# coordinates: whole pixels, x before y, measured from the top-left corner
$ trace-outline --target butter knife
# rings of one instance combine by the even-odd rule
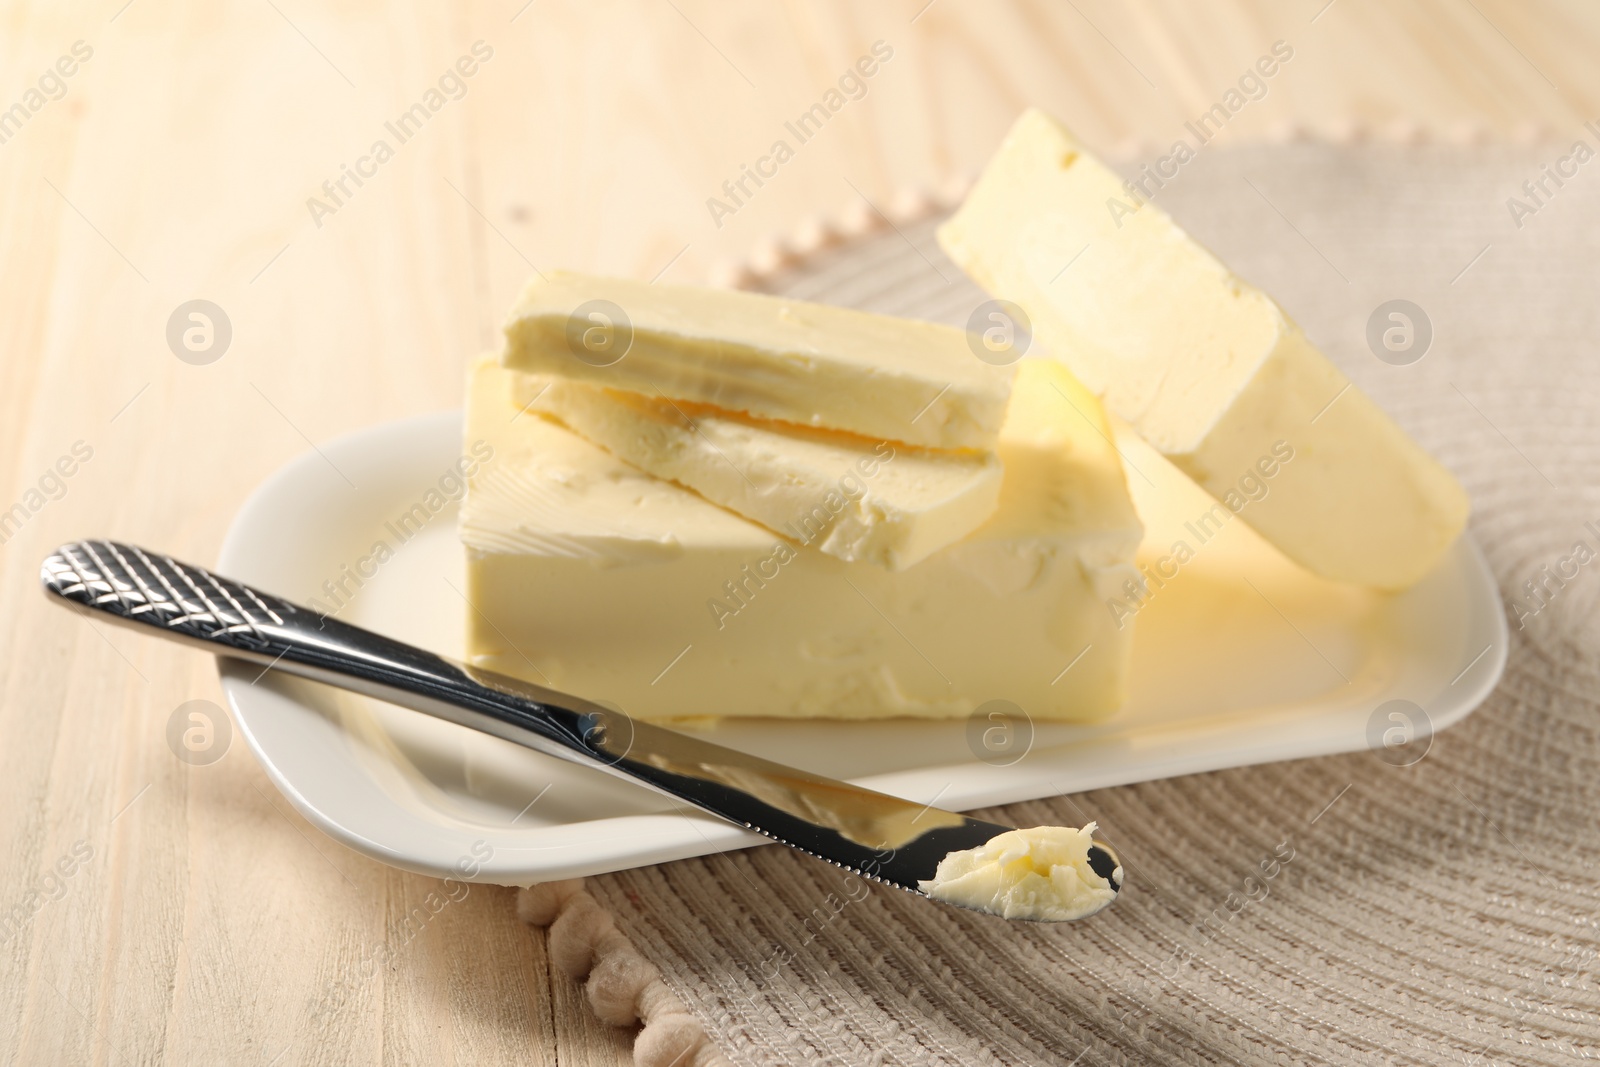
[[[331,618],[200,568],[129,544],[95,539],[64,544],[41,564],[44,591],[74,609],[225,656],[243,659],[412,709],[638,783],[869,879],[926,896],[922,888],[948,854],[979,848],[1009,828],[808,773],[642,721],[590,701],[456,661]],[[1096,840],[1089,849],[1089,867],[1118,891],[1119,860],[1109,846]]]

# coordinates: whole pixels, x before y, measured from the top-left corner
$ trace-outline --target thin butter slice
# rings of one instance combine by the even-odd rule
[[[510,369],[575,378],[615,389],[703,404],[749,415],[925,447],[951,449],[992,447],[1002,422],[1015,368],[982,363],[974,354],[963,331],[951,327],[751,293],[679,287],[556,272],[531,281],[506,323],[502,362]]]
[[[707,407],[617,391],[574,380],[518,374],[514,385],[519,408],[546,413],[605,450],[657,477],[673,481],[792,540],[847,561],[865,561],[897,571],[910,566],[971,533],[994,513],[1000,494],[1003,467],[993,451],[937,452],[839,433],[753,421]]]
[[[1466,524],[1470,501],[1455,479],[1338,370],[1268,296],[1238,278],[1151,203],[1131,211],[1122,181],[1049,116],[1033,109],[1023,114],[957,214],[939,229],[939,243],[982,287],[1023,307],[1037,336],[1119,415],[1170,460],[1296,562],[1325,577],[1387,589],[1405,588],[1430,572]]]

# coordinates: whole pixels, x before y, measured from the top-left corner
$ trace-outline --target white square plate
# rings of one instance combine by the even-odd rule
[[[1104,725],[886,720],[872,723],[752,721],[723,723],[710,736],[724,744],[912,799],[960,810],[1214,769],[1378,747],[1410,731],[1425,737],[1462,719],[1489,694],[1504,667],[1508,633],[1496,587],[1475,545],[1463,537],[1432,576],[1402,595],[1384,596],[1322,582],[1293,567],[1238,521],[1195,526],[1213,503],[1138,439],[1122,432],[1131,488],[1148,530],[1140,559],[1172,579],[1154,590],[1137,612],[1132,694],[1126,708]],[[517,885],[628,868],[760,843],[766,839],[711,818],[677,812],[659,795],[488,736],[362,697],[223,659],[222,683],[242,734],[282,793],[315,825],[352,848],[413,872],[457,876],[462,857],[482,860],[477,880]],[[460,658],[466,611],[463,556],[455,531],[457,486],[449,477],[460,450],[461,416],[450,412],[381,425],[333,441],[287,465],[258,489],[235,518],[217,565],[220,572],[385,634]],[[1178,540],[1194,553],[1181,567],[1172,554]]]

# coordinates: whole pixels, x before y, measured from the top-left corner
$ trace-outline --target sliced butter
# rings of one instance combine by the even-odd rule
[[[1040,339],[1149,442],[1291,558],[1324,577],[1385,588],[1404,588],[1429,572],[1465,525],[1470,503],[1458,483],[1334,366],[1268,296],[1239,279],[1151,203],[1130,212],[1122,181],[1050,117],[1031,109],[1019,119],[959,212],[939,230],[940,246],[984,288],[1023,307]],[[1247,501],[1238,487],[1264,465],[1275,467],[1286,451],[1292,452],[1264,499]]]
[[[505,325],[504,364],[511,369],[576,378],[620,390],[709,405],[759,417],[933,448],[986,448],[992,446],[1004,416],[1014,368],[985,364],[971,352],[965,332],[951,327],[751,293],[669,286],[556,272],[530,282]]]
[[[964,718],[993,701],[1007,701],[1035,720],[1098,720],[1123,703],[1133,626],[1118,627],[1106,603],[1137,575],[1131,564],[1142,533],[1099,404],[1059,366],[1039,361],[1023,374],[998,447],[1005,471],[996,513],[972,534],[903,572],[853,564],[794,543],[671,482],[650,476],[539,414],[520,411],[510,374],[488,357],[474,365],[469,391],[466,439],[491,443],[495,458],[472,475],[459,524],[468,559],[468,649],[472,663],[616,705],[636,717],[758,716],[863,719],[899,716]]]
[[[847,561],[864,561],[898,571],[971,533],[994,513],[999,498],[1002,470],[998,456],[988,451],[939,452],[833,432],[740,418],[715,409],[608,389],[575,380],[518,374],[514,383],[520,408],[547,413],[592,442],[649,473],[695,490],[706,498],[795,541]]]

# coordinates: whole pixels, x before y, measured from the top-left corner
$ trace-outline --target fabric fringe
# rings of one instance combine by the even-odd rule
[[[534,885],[520,890],[517,900],[518,918],[531,925],[548,929],[548,950],[556,968],[576,982],[585,983],[587,999],[597,1019],[621,1029],[643,1024],[634,1041],[634,1061],[637,1067],[732,1067],[690,1012],[664,982],[657,968],[643,957],[616,925],[613,917],[584,890],[582,878]]]

